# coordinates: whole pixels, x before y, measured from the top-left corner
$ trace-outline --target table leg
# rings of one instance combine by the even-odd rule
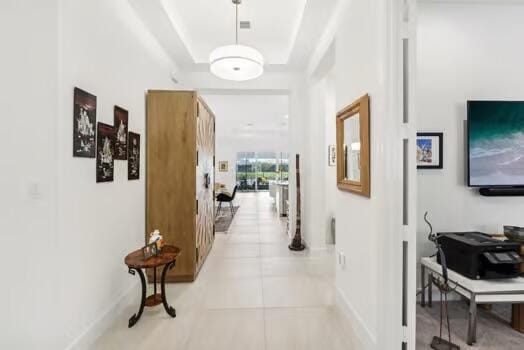
[[[433,298],[432,300],[433,282],[433,272],[429,273],[428,284],[428,307],[432,308],[432,304]]]
[[[425,283],[426,285],[425,278],[426,276],[425,271],[425,267],[422,263],[421,265],[421,277],[420,275],[421,281],[421,306],[424,307],[425,307],[425,294],[426,290]]]
[[[476,343],[476,334],[477,314],[477,310],[476,295],[472,294],[470,299],[469,312],[468,332],[467,339],[467,344],[471,346],[475,341]]]
[[[143,312],[145,304],[146,296],[146,282],[144,274],[142,270],[141,269],[129,268],[129,273],[133,275],[135,275],[135,271],[138,272],[141,281],[142,293],[141,298],[141,302],[138,313],[135,313],[129,320],[128,327],[131,328],[137,323],[141,316]]]
[[[175,262],[172,263],[168,264],[167,263],[164,267],[162,272],[161,281],[161,289],[162,301],[165,309],[168,314],[172,317],[176,317],[176,310],[168,304],[165,291],[165,279],[167,271],[174,267],[175,266]]]

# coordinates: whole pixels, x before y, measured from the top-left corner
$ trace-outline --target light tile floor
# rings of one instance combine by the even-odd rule
[[[332,252],[290,252],[287,246],[289,240],[285,232],[285,222],[276,216],[268,193],[239,194],[235,204],[241,206],[227,234],[217,234],[213,248],[196,281],[192,283],[172,284],[167,285],[168,300],[177,311],[177,317],[173,319],[166,314],[161,306],[151,309],[146,308],[140,321],[131,329],[127,329],[127,320],[135,311],[137,304],[130,304],[115,324],[96,341],[92,349],[165,349],[202,350],[206,349],[251,350],[306,350],[313,349],[334,350],[351,350],[360,348],[349,324],[334,306],[334,257]]]

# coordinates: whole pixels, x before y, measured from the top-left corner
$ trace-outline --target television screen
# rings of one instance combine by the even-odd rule
[[[476,187],[487,187],[524,186],[524,102],[508,101],[468,101],[468,130],[469,186]]]

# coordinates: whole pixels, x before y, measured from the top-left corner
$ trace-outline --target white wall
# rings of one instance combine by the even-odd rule
[[[337,190],[335,197],[336,207],[337,251],[345,255],[346,266],[337,265],[336,282],[339,292],[357,327],[357,333],[362,339],[365,349],[379,349],[400,348],[401,321],[400,317],[401,303],[401,281],[402,183],[401,137],[400,133],[401,119],[398,112],[396,59],[401,42],[398,33],[399,9],[388,1],[376,0],[353,0],[342,17],[336,36],[336,59],[334,74],[336,81],[336,109],[340,110],[366,93],[370,94],[370,136],[371,198],[366,198],[347,192]]]
[[[328,166],[328,145],[336,145],[336,106],[335,83],[335,78],[331,71],[325,78],[325,109],[324,113],[325,117],[324,138],[324,181],[325,205],[324,227],[329,235],[331,231],[331,218],[336,215],[336,201],[335,203],[336,194],[338,190],[336,184],[336,166]]]
[[[2,137],[10,149],[20,149],[20,153],[6,156],[15,164],[27,164],[10,172],[3,171],[2,186],[6,184],[13,189],[7,192],[11,203],[10,216],[7,221],[2,220],[2,233],[7,232],[11,241],[16,238],[29,247],[20,262],[7,269],[6,281],[12,286],[6,303],[10,309],[2,315],[2,332],[0,348],[63,349],[76,342],[80,344],[90,336],[89,330],[105,317],[112,317],[111,311],[120,298],[136,285],[137,279],[128,274],[123,262],[126,253],[141,246],[144,240],[145,176],[145,104],[144,93],[149,88],[174,88],[168,75],[173,65],[144,27],[126,0],[70,1],[43,4],[39,1],[23,2],[16,1],[2,2],[2,33],[8,34],[8,63],[0,65],[9,75],[8,124],[11,136]],[[130,129],[142,135],[141,180],[127,181],[127,161],[115,161],[115,182],[102,184],[95,183],[95,160],[71,157],[73,91],[75,85],[98,96],[97,121],[113,124],[113,106],[117,104],[129,110]],[[37,193],[31,197],[27,187]]]
[[[0,262],[3,267],[0,294],[2,309],[0,316],[0,349],[36,349],[43,344],[41,348],[56,349],[64,346],[57,321],[65,312],[57,295],[60,291],[61,267],[65,264],[57,259],[57,243],[59,235],[57,231],[57,156],[56,126],[59,119],[57,102],[58,86],[58,1],[28,1],[9,0],[0,2],[0,41],[2,46],[0,58],[0,100],[2,107],[0,133],[0,144],[3,151],[0,175],[0,241],[3,252],[0,256]]]
[[[524,48],[520,44],[524,35],[524,5],[496,4],[420,3],[419,7],[418,30],[418,110],[417,121],[419,131],[436,131],[444,133],[444,170],[418,170],[418,256],[426,256],[434,251],[427,239],[427,227],[422,219],[424,211],[428,211],[436,232],[478,230],[490,233],[501,232],[504,224],[524,226],[524,201],[518,197],[481,197],[477,190],[468,188],[465,181],[465,140],[466,100],[471,99],[524,100],[524,86],[521,81],[524,76]]]
[[[321,77],[311,78],[308,82],[307,112],[303,115],[303,123],[305,127],[304,148],[302,171],[303,187],[302,195],[303,207],[302,226],[304,238],[309,248],[314,250],[326,248],[326,244],[331,230],[331,219],[334,215],[336,184],[336,167],[328,167],[328,144],[336,144],[335,135],[335,103],[334,86],[332,78],[329,74],[325,74]]]

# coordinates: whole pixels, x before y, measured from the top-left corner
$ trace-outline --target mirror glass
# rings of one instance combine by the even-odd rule
[[[360,167],[360,151],[361,147],[360,128],[360,115],[357,113],[344,120],[344,132],[343,147],[344,155],[343,153],[344,169],[344,179],[356,182],[360,182]]]

